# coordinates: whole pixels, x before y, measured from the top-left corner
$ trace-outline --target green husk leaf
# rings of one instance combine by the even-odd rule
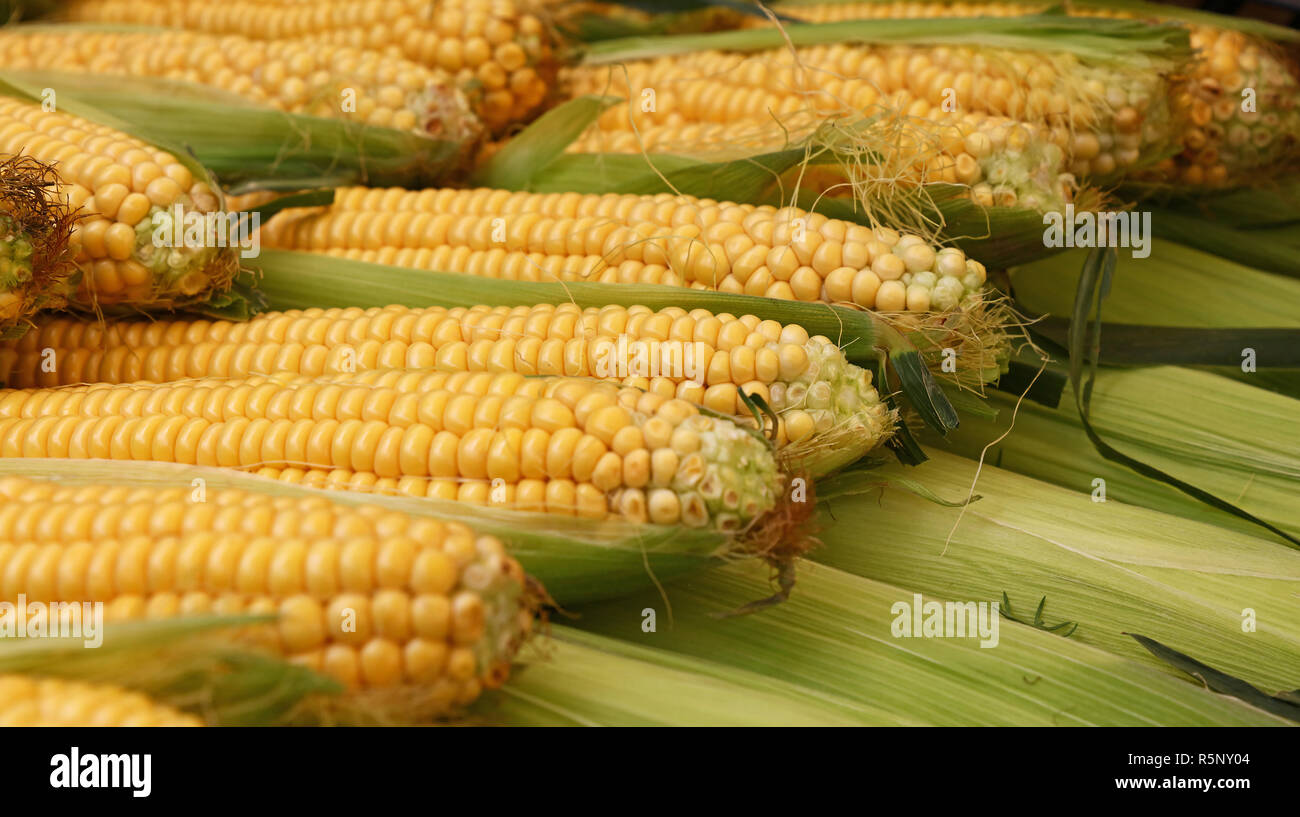
[[[1097,431],[1155,466],[1226,498],[1290,533],[1300,535],[1300,507],[1294,502],[1295,486],[1300,480],[1300,443],[1295,436],[1293,418],[1300,416],[1300,402],[1206,372],[1172,367],[1155,367],[1129,370],[1108,370],[1095,382],[1092,421]],[[1106,460],[1093,449],[1079,423],[1077,408],[1067,401],[1056,411],[1024,403],[1016,414],[1014,429],[989,451],[990,463],[1079,492],[1091,492],[1093,478],[1105,479],[1108,498],[1245,532],[1255,531],[1250,523],[1206,506],[1173,489]],[[991,398],[1000,415],[994,424],[972,416],[947,438],[944,448],[975,459],[985,446],[1007,433],[1015,406],[1015,395],[997,395]]]
[[[1068,377],[1064,372],[1050,368],[1040,371],[1041,366],[1034,366],[1014,360],[1009,362],[1008,369],[992,387],[997,390],[1017,396],[1024,395],[1025,399],[1051,408],[1057,408],[1068,382]]]
[[[1177,327],[1104,323],[1101,328],[1104,338],[1100,347],[1101,358],[1109,365],[1153,365],[1222,366],[1239,365],[1242,361],[1242,351],[1247,348],[1255,349],[1259,368],[1300,369],[1300,329]],[[1045,338],[1057,344],[1064,344],[1069,336],[1070,321],[1048,317],[1032,325],[1031,334],[1038,338]]]
[[[543,726],[764,726],[901,725],[907,720],[868,704],[847,700],[753,672],[743,671],[705,659],[685,656],[652,647],[654,634],[646,634],[647,643],[637,644],[587,633],[570,627],[552,625],[550,639],[529,651],[505,688],[486,693],[473,709],[475,719],[489,724]]]
[[[959,508],[981,498],[978,494],[959,501],[945,499],[922,483],[912,479],[894,474],[886,477],[878,469],[879,463],[863,460],[859,464],[818,482],[817,497],[819,501],[825,501],[825,511],[830,512],[833,504],[829,500],[841,497],[856,497],[868,494],[877,494],[886,487],[898,487],[935,504],[950,508]]]
[[[1163,239],[1194,247],[1230,260],[1235,264],[1243,264],[1265,271],[1294,278],[1300,278],[1300,266],[1296,263],[1300,254],[1300,224],[1293,223],[1278,227],[1245,229],[1232,227],[1194,215],[1167,209],[1153,212],[1152,223],[1155,234]]]
[[[977,397],[969,392],[960,390],[941,383],[940,387],[951,404],[959,417],[976,417],[987,420],[992,420],[996,418],[997,410],[990,405],[984,397]]]
[[[654,607],[663,617],[663,600],[654,592],[581,608],[575,626],[587,631],[754,673],[828,696],[881,710],[910,725],[1213,724],[1285,724],[1284,720],[1232,699],[1217,696],[1153,667],[1054,634],[1006,622],[1000,623],[997,648],[982,649],[974,638],[894,638],[895,604],[913,602],[913,592],[896,585],[861,578],[824,565],[800,571],[799,587],[789,600],[754,615],[717,620],[716,614],[733,610],[764,592],[769,574],[757,565],[735,564],[680,580],[667,587],[674,625],[649,634],[641,631],[642,611]],[[857,537],[874,526],[858,520]],[[952,596],[936,594],[928,598],[941,601]],[[982,598],[994,602],[996,592]]]
[[[916,465],[926,460],[925,455],[905,422],[898,422],[895,428],[895,433],[886,442],[887,447],[893,452],[900,462],[909,465]],[[888,367],[885,359],[877,360],[876,373],[876,382],[880,384],[888,383]],[[901,413],[898,399],[892,394],[887,392],[882,395],[882,399],[891,412]]]
[[[566,147],[570,144],[608,108],[617,102],[618,98],[587,95],[569,100],[548,111],[513,138],[472,175],[471,182],[477,186],[516,190],[530,190],[535,176],[562,155]]]
[[[1162,667],[1122,633],[1141,631],[1164,642],[1177,643],[1224,670],[1268,689],[1295,685],[1295,656],[1300,653],[1300,622],[1294,614],[1300,579],[1300,554],[1253,535],[1126,504],[1108,480],[1106,502],[1092,501],[1094,473],[1084,464],[1067,488],[1057,487],[984,463],[976,484],[976,462],[929,447],[930,462],[915,468],[887,464],[872,475],[878,481],[900,476],[920,482],[942,497],[965,497],[975,486],[982,499],[962,509],[944,509],[905,490],[887,490],[860,496],[845,494],[838,484],[845,479],[859,485],[863,478],[841,474],[818,483],[821,548],[811,553],[816,562],[899,587],[959,600],[996,600],[1005,590],[1013,599],[1049,597],[1054,618],[1080,622],[1079,631],[1068,640],[1132,658],[1154,667]],[[801,570],[800,595],[813,592],[820,569]],[[1256,624],[1254,632],[1242,629],[1248,607]],[[680,618],[680,601],[673,596],[674,608]]]
[[[1300,180],[1284,177],[1280,179],[1263,179],[1253,186],[1216,193],[1202,193],[1193,197],[1177,195],[1177,191],[1165,191],[1167,209],[1209,220],[1228,227],[1252,231],[1259,229],[1298,223],[1300,219]],[[1300,38],[1300,34],[1292,32],[1292,36]]]
[[[565,153],[534,175],[530,189],[535,192],[592,192],[649,195],[672,192],[725,201],[754,202],[768,199],[781,174],[805,160],[807,154],[804,148],[798,147],[735,159],[714,162],[690,157],[670,154],[617,154]]]
[[[1278,276],[1193,247],[1156,238],[1152,243],[1150,257],[1138,259],[1125,254],[1118,257],[1112,291],[1105,304],[1109,320],[1119,324],[1138,324],[1178,327],[1200,326],[1210,328],[1277,328],[1300,329],[1300,281]],[[1009,270],[1017,305],[1030,313],[1068,316],[1072,309],[1071,298],[1088,250],[1074,250]],[[1227,284],[1235,294],[1231,297],[1213,297]],[[1248,242],[1253,231],[1245,231]]]
[[[883,350],[899,370],[904,389],[924,418],[940,430],[955,427],[956,415],[908,339],[875,314],[818,303],[788,301],[666,286],[572,282],[553,283],[514,281],[450,273],[420,271],[299,252],[267,250],[260,255],[261,286],[274,309],[359,306],[366,307],[400,304],[415,307],[429,306],[520,305],[575,303],[580,306],[643,305],[655,310],[675,306],[754,315],[761,318],[799,324],[813,334],[821,334],[837,342],[851,361],[879,360]]]
[[[1255,524],[1274,534],[1291,546],[1300,549],[1300,537],[1293,536],[1280,528],[1224,499],[1115,449],[1098,435],[1091,424],[1089,414],[1091,394],[1100,358],[1101,303],[1108,293],[1116,262],[1115,249],[1093,250],[1084,265],[1079,281],[1074,311],[1068,333],[1070,379],[1072,384],[1081,427],[1102,457],[1122,464],[1143,476],[1163,482],[1206,504]],[[1089,366],[1085,382],[1084,377],[1085,360]]]
[[[881,19],[785,25],[782,29],[758,29],[609,40],[588,45],[583,59],[587,64],[604,64],[709,50],[751,51],[775,48],[851,42],[886,44],[969,44],[1008,49],[1066,51],[1084,58],[1139,65],[1151,58],[1180,59],[1190,56],[1190,44],[1185,27],[1114,19],[1079,19],[1050,14],[1017,17]]]
[[[335,195],[334,189],[307,191],[280,196],[264,204],[241,211],[250,214],[256,213],[263,224],[274,215],[284,209],[306,207],[327,206],[333,203]]]
[[[805,162],[818,163],[829,161],[812,142],[765,153],[721,159],[667,154],[616,154],[562,153],[563,147],[576,138],[615,97],[580,97],[554,109],[501,150],[502,167],[492,164],[475,182],[505,189],[544,192],[614,193],[648,195],[670,192],[717,200],[785,205],[792,194],[782,187],[782,174]],[[943,236],[988,267],[1002,267],[1034,260],[1059,251],[1043,246],[1041,214],[1024,208],[1006,207],[983,208],[967,197],[960,185],[928,184],[917,194],[903,196],[920,224],[942,225]],[[848,221],[876,227],[871,213],[859,204],[801,189],[792,197],[799,207]]]
[[[1113,290],[1107,301],[1108,316],[1120,326],[1108,325],[1103,334],[1110,339],[1114,330],[1129,331],[1122,324],[1234,330],[1240,333],[1240,345],[1233,347],[1230,333],[1215,359],[1227,365],[1211,367],[1213,372],[1283,394],[1300,397],[1300,369],[1282,367],[1280,360],[1294,354],[1294,344],[1286,343],[1286,334],[1271,331],[1275,329],[1300,330],[1300,281],[1272,274],[1192,247],[1156,239],[1149,258],[1135,259],[1123,254],[1119,259]],[[1069,291],[1073,291],[1086,251],[1077,250],[1013,269],[1010,276],[1019,310],[1026,313],[1070,314]],[[1127,345],[1106,341],[1105,363],[1154,363],[1163,359],[1144,353],[1145,338],[1140,336]],[[1202,357],[1202,336],[1207,341],[1217,333],[1184,332],[1186,348],[1174,350],[1182,361]],[[1246,348],[1255,349],[1256,372],[1242,371],[1243,353]],[[1055,355],[1063,358],[1067,353],[1039,333],[1036,340]],[[1282,338],[1282,348],[1265,349],[1258,344],[1271,338]],[[1233,297],[1206,297],[1222,288],[1229,281]],[[1246,230],[1244,240],[1255,241],[1258,230]],[[1271,330],[1259,334],[1250,330]]]
[[[724,201],[741,201],[782,206],[790,193],[781,188],[781,175],[808,159],[809,149],[801,146],[778,151],[718,161],[671,154],[565,153],[533,175],[526,189],[535,192],[614,193],[648,195],[671,192]],[[962,187],[945,184],[926,184],[921,195],[908,197],[918,209],[917,218],[926,223],[942,225],[942,237],[991,269],[1026,263],[1059,252],[1042,244],[1042,214],[1025,208],[1005,207],[984,208],[962,195]],[[799,190],[796,197],[799,206],[827,216],[874,227],[870,213],[854,203],[828,196],[815,196],[808,190]]]
[[[1072,5],[1083,7],[1121,9],[1155,18],[1184,21],[1227,30],[1232,30],[1281,42],[1300,43],[1300,32],[1286,27],[1251,17],[1220,14],[1197,9],[1137,0],[1071,0]]]
[[[680,0],[671,3],[655,2],[628,2],[624,0],[617,5],[628,7],[626,11],[611,13],[604,8],[586,9],[580,7],[560,10],[557,21],[557,27],[567,39],[586,42],[636,36],[645,36],[730,28],[734,22],[749,17],[767,17],[758,5],[740,0],[719,0],[715,2],[691,2]],[[791,19],[778,14],[783,21]]]
[[[1043,213],[1024,207],[983,207],[971,199],[965,187],[943,183],[931,183],[923,186],[923,194],[912,198],[923,222],[941,225],[941,237],[987,267],[999,269],[1026,263],[1058,254],[1061,250],[1043,245]],[[870,217],[857,202],[831,196],[814,197],[810,191],[800,190],[800,206],[830,217],[872,226]]]
[[[1138,0],[1070,0],[1070,8],[1103,8],[1127,10],[1132,13],[1165,20],[1180,20],[1225,29],[1236,30],[1278,41],[1300,42],[1300,33],[1282,26],[1249,17],[1228,16],[1195,9]],[[836,5],[853,2],[890,2],[890,0],[780,0],[773,7],[797,18],[799,6],[812,5]],[[1053,2],[1043,2],[1044,13],[1064,13],[1065,9]]]
[[[464,146],[456,142],[342,120],[282,112],[258,106],[215,89],[165,79],[48,72],[5,71],[0,76],[39,100],[40,89],[54,88],[60,109],[101,122],[101,117],[81,112],[100,108],[114,112],[112,126],[159,146],[174,145],[169,151],[197,159],[220,179],[223,187],[236,194],[260,189],[288,191],[365,184],[376,186],[430,186],[462,167]]]
[[[1258,708],[1296,722],[1300,722],[1300,702],[1295,701],[1295,692],[1284,692],[1270,696],[1246,682],[1220,671],[1154,640],[1138,634],[1128,634],[1154,655],[1198,679],[1213,691],[1233,696]]]

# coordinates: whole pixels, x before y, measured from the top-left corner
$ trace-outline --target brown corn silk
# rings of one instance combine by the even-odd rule
[[[12,330],[40,309],[61,307],[66,301],[65,281],[74,271],[69,245],[76,217],[60,198],[58,176],[51,166],[24,154],[10,154],[0,162],[0,333]]]

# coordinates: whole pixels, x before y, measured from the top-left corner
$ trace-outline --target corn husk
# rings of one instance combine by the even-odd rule
[[[1300,272],[1295,263],[1300,254],[1300,221],[1269,225],[1242,225],[1235,227],[1212,221],[1198,215],[1172,209],[1156,210],[1153,216],[1153,225],[1157,235],[1216,255],[1234,264],[1245,264],[1274,274],[1300,278]]]
[[[1234,262],[1231,247],[1214,246],[1222,255],[1155,238],[1149,258],[1135,259],[1125,253],[1119,256],[1110,291],[1103,304],[1102,363],[1195,365],[1255,387],[1300,399],[1300,281]],[[1018,306],[1030,314],[1072,315],[1074,291],[1088,251],[1081,249],[1011,270],[1010,277]],[[1285,265],[1289,250],[1277,246],[1252,252],[1256,261],[1269,257]],[[1243,231],[1243,247],[1253,247],[1263,229]],[[1246,349],[1254,350],[1253,371],[1244,366]],[[1211,242],[1218,236],[1202,229]],[[1163,223],[1157,211],[1152,224]]]
[[[1213,693],[1144,662],[1114,654],[1083,642],[1002,620],[997,647],[982,648],[971,638],[894,638],[892,604],[913,602],[913,588],[859,577],[825,565],[804,566],[796,591],[787,602],[752,615],[717,619],[760,593],[768,583],[760,566],[739,564],[684,579],[666,588],[673,619],[667,623],[665,598],[651,593],[582,608],[576,625],[588,631],[800,685],[816,694],[873,706],[910,725],[1172,725],[1287,724],[1286,720]],[[875,498],[857,498],[862,515],[848,526],[857,545],[869,553],[876,545]],[[997,592],[963,596],[927,592],[926,599],[997,600]],[[642,611],[648,607],[658,610],[658,632],[641,632]],[[900,548],[912,549],[907,529],[897,541]]]
[[[1078,20],[1058,15],[1046,14],[1003,18],[956,19],[932,18],[848,21],[828,24],[801,23],[784,26],[784,30],[756,29],[654,37],[634,37],[588,44],[583,60],[590,64],[605,64],[708,50],[753,51],[762,49],[848,42],[879,44],[947,45],[976,43],[986,47],[1034,51],[1065,51],[1089,59],[1126,65],[1151,67],[1153,60],[1181,60],[1189,56],[1186,34],[1180,27],[1152,25],[1122,20]]]
[[[1295,418],[1300,415],[1300,400],[1268,392],[1206,372],[1176,367],[1154,367],[1134,370],[1107,370],[1101,373],[1093,390],[1091,422],[1100,435],[1125,453],[1206,490],[1291,533],[1300,535],[1300,506],[1294,501],[1300,473],[1300,444],[1295,433]],[[1076,491],[1089,493],[1093,478],[1106,479],[1107,498],[1258,535],[1258,529],[1243,520],[1204,505],[1178,491],[1100,457],[1080,427],[1076,408],[1065,400],[1057,410],[1025,401],[1016,415],[1013,432],[987,452],[990,463]],[[1008,429],[1017,398],[1000,393],[991,400],[1000,410],[996,422],[974,417],[949,437],[947,449],[971,458]]]
[[[1071,488],[1056,487],[997,467],[986,462],[974,491],[980,498],[962,509],[937,507],[908,492],[871,488],[875,473],[823,483],[823,547],[813,554],[818,562],[892,584],[952,598],[994,600],[1006,593],[1019,615],[1027,617],[1044,596],[1046,623],[1078,622],[1069,640],[1166,669],[1125,633],[1145,635],[1269,691],[1294,688],[1300,645],[1300,622],[1295,615],[1300,579],[1300,553],[1278,542],[1123,503],[1107,481],[1106,502],[1092,502],[1094,473],[1084,467]],[[908,472],[908,477],[947,500],[964,500],[970,492],[977,463],[931,449],[932,462]]]
[[[1300,281],[1269,273],[1219,255],[1159,238],[1152,240],[1149,258],[1134,258],[1126,251],[1120,252],[1112,287],[1102,307],[1105,322],[1213,328],[1246,327],[1300,328]],[[1017,302],[1032,313],[1070,316],[1076,287],[1088,250],[1071,250],[1056,256],[1012,269],[1010,275]],[[1158,223],[1158,214],[1153,216],[1153,224]]]
[[[843,699],[760,674],[639,644],[587,633],[567,626],[554,626],[549,640],[536,643],[507,687],[485,694],[472,712],[480,723],[519,726],[789,726],[902,725],[907,720],[873,706]]]

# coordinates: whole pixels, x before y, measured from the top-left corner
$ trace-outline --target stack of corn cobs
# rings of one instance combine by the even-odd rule
[[[757,638],[792,605],[824,602],[800,578],[827,541],[861,551],[866,573],[830,562],[868,598],[900,577],[870,574],[875,512],[884,525],[899,489],[935,498],[921,475],[968,475],[950,454],[920,466],[961,422],[1005,421],[1034,371],[1063,371],[1062,349],[1046,348],[1007,268],[1059,252],[1040,229],[1050,215],[1175,207],[1285,179],[1300,166],[1300,71],[1288,32],[1154,6],[1090,3],[1051,11],[1040,3],[823,2],[650,14],[614,4],[518,0],[259,3],[164,0],[75,0],[0,30],[0,602],[101,604],[112,660],[91,667],[0,643],[0,724],[223,724],[238,717],[173,694],[178,666],[214,683],[236,671],[309,678],[300,699],[252,718],[257,722],[546,721],[522,700],[617,713],[612,722],[672,722],[675,701],[644,712],[559,680],[598,653],[643,673],[659,649],[685,674],[691,646],[623,645],[610,615],[632,619],[681,582],[744,578],[744,592],[713,605],[710,638]],[[1250,722],[1257,710],[1180,682],[1195,721]],[[815,709],[785,712],[756,696],[747,722],[890,722]],[[1138,649],[1120,658],[1143,685],[1170,682],[1170,671]],[[550,608],[597,604],[576,626],[539,626]],[[864,523],[851,532],[836,527],[838,507],[860,507]],[[903,591],[965,592],[941,575]],[[1268,573],[1300,578],[1283,544],[1283,555]],[[945,514],[970,497],[946,496],[925,513]],[[816,687],[773,666],[773,683]],[[728,696],[758,695],[738,673]],[[220,666],[233,648],[257,659]],[[726,648],[690,660],[723,662]]]

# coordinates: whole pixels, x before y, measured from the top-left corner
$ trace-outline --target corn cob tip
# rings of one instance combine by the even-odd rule
[[[782,466],[788,471],[823,475],[856,460],[889,439],[898,418],[897,413],[886,405],[875,387],[871,372],[846,361],[842,350],[820,335],[803,346],[808,362],[801,373],[768,389],[770,406],[781,418],[782,446],[779,450]]]

